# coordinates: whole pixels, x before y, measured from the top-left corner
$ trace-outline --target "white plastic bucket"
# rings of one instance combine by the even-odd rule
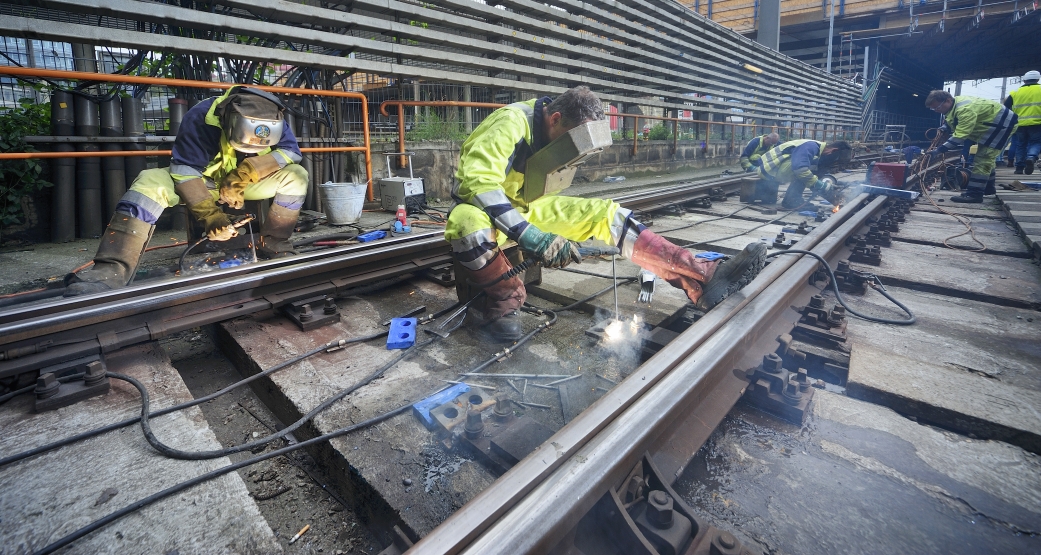
[[[366,184],[348,183],[336,183],[328,182],[319,185],[323,207],[329,224],[336,225],[352,224],[358,221],[361,215],[367,190]]]

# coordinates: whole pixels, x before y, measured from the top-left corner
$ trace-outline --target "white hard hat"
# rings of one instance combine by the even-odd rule
[[[1036,70],[1031,70],[1024,74],[1022,78],[1023,81],[1036,81],[1041,80],[1041,73]]]

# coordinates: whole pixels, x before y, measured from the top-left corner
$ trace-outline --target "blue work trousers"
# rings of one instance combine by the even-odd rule
[[[1015,154],[1015,163],[1017,168],[1023,168],[1028,158],[1032,159],[1036,161],[1041,153],[1041,125],[1033,125],[1031,126],[1021,126],[1016,130],[1017,150]]]

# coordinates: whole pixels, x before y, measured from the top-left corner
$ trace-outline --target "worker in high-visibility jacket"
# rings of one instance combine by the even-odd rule
[[[1041,72],[1033,70],[1023,75],[1021,87],[1011,92],[1005,100],[1004,106],[1014,112],[1018,118],[1018,128],[1015,133],[1017,151],[1014,155],[1015,159],[1015,174],[1032,174],[1041,150],[1041,86],[1039,82],[1041,78]]]
[[[101,292],[125,286],[134,274],[141,256],[163,210],[184,203],[190,213],[201,225],[206,236],[213,241],[225,241],[239,234],[217,202],[239,209],[246,200],[273,199],[256,248],[259,257],[272,258],[296,254],[289,239],[295,227],[307,190],[308,173],[299,163],[302,157],[295,137],[283,114],[285,107],[275,95],[255,88],[234,86],[220,96],[203,100],[186,112],[172,149],[171,164],[168,168],[147,169],[141,172],[116,206],[114,215],[102,236],[93,267],[66,276],[66,296]]]
[[[1016,130],[1018,118],[1015,113],[995,101],[967,96],[955,97],[943,90],[934,90],[928,96],[925,104],[929,109],[944,115],[944,122],[939,131],[949,138],[942,144],[926,153],[932,158],[952,149],[962,149],[968,140],[977,144],[977,150],[972,163],[967,187],[960,196],[952,197],[952,202],[965,203],[981,203],[985,194],[994,194],[994,174],[996,158]]]
[[[779,136],[776,132],[758,136],[749,141],[742,152],[739,160],[743,170],[747,172],[754,172],[756,167],[760,165],[760,158],[764,154],[779,142]]]
[[[453,196],[457,203],[448,217],[444,238],[450,242],[456,265],[457,294],[462,302],[484,291],[484,296],[470,307],[484,340],[500,342],[518,340],[524,333],[518,312],[527,297],[522,278],[508,273],[513,268],[499,248],[509,240],[515,241],[525,255],[548,267],[562,267],[581,260],[575,242],[594,238],[617,247],[625,257],[685,291],[689,299],[705,311],[753,279],[765,263],[765,249],[759,241],[722,265],[716,260],[695,257],[689,250],[673,245],[633,219],[631,211],[608,199],[563,197],[552,193],[532,198],[531,184],[545,168],[539,160],[553,154],[578,152],[576,157],[558,163],[557,168],[572,167],[576,161],[594,152],[569,139],[584,130],[607,138],[599,143],[601,149],[611,144],[601,101],[586,86],[569,89],[555,99],[547,97],[510,104],[491,113],[463,143]]]
[[[762,156],[757,172],[760,179],[756,185],[756,197],[765,204],[775,204],[780,184],[788,182],[788,188],[782,201],[782,207],[789,209],[794,209],[804,204],[803,195],[804,190],[809,187],[815,195],[819,195],[827,201],[834,203],[838,200],[838,191],[835,185],[817,178],[837,164],[850,161],[852,151],[850,145],[845,141],[824,142],[807,139],[800,139],[786,142],[774,147]]]

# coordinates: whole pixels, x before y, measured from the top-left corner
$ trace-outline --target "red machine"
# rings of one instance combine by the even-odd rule
[[[874,162],[869,165],[867,173],[867,180],[870,185],[899,189],[905,189],[908,172],[908,165],[902,162],[896,163]]]

